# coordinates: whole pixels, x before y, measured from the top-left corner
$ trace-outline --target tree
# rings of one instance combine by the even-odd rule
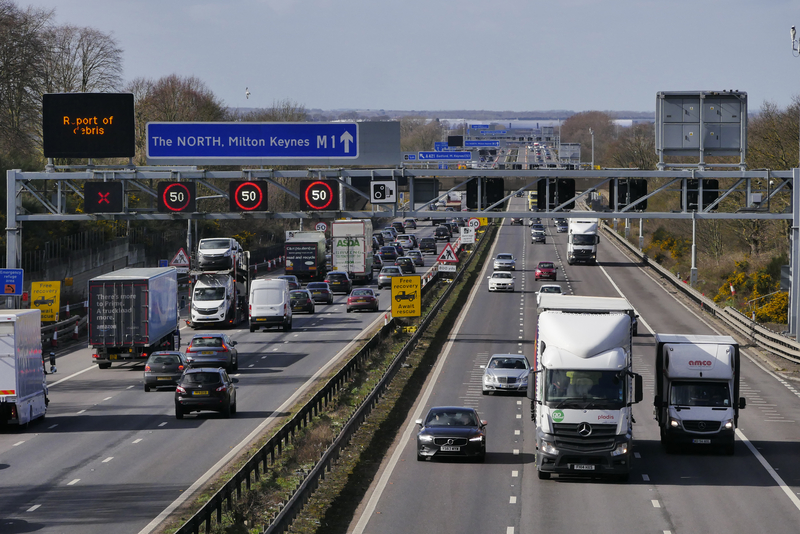
[[[608,146],[608,157],[613,167],[630,168],[637,168],[643,170],[654,170],[658,161],[658,157],[655,151],[655,138],[653,124],[635,124],[628,128],[621,128],[617,139]]]
[[[561,125],[560,139],[562,143],[581,143],[581,160],[585,162],[591,161],[592,145],[592,135],[589,130],[592,129],[594,133],[594,165],[611,166],[607,153],[608,147],[616,138],[615,128],[610,115],[599,111],[589,111],[575,114],[564,121]]]
[[[800,117],[800,97],[795,96],[791,105],[785,110],[779,109],[774,103],[766,102],[762,105],[760,112],[748,122],[748,151],[747,155],[748,167],[753,168],[764,168],[776,170],[785,170],[795,168],[798,163],[798,117]]]
[[[304,105],[285,99],[273,103],[272,107],[253,110],[242,114],[235,111],[231,113],[228,120],[248,122],[305,122],[309,120],[309,115]]]
[[[422,117],[403,117],[400,119],[401,141],[401,151],[413,152],[434,149],[434,143],[443,140],[445,129],[444,125],[438,119],[430,121]]]
[[[49,27],[42,36],[49,52],[44,59],[43,85],[46,92],[108,92],[117,91],[122,84],[122,50],[111,36],[92,28],[67,25]]]

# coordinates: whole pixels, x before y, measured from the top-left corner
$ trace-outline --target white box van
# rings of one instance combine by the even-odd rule
[[[292,310],[288,282],[283,279],[268,279],[264,280],[254,280],[251,284],[249,303],[249,326],[251,332],[261,328],[267,328],[273,326],[282,326],[284,331],[290,331],[292,327]]]

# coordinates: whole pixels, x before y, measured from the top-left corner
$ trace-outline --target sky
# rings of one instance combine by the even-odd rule
[[[545,110],[654,111],[657,91],[746,90],[751,114],[767,101],[786,108],[800,92],[800,56],[791,47],[790,26],[800,26],[798,3],[786,0],[370,0],[15,0],[19,7],[55,9],[54,23],[91,27],[113,36],[123,51],[123,76],[126,81],[141,77],[154,79],[173,74],[198,77],[228,107],[268,107],[285,98],[310,109],[541,111]]]

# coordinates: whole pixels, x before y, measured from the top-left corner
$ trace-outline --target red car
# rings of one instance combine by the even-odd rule
[[[347,312],[349,313],[354,310],[358,310],[379,311],[379,303],[375,292],[369,288],[364,288],[362,289],[353,289],[347,299]]]
[[[535,271],[535,280],[537,281],[541,279],[549,279],[555,281],[557,280],[557,274],[555,266],[553,262],[546,261],[539,262]]]

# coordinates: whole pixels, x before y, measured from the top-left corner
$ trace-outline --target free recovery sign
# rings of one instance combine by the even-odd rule
[[[237,123],[216,122],[212,123],[186,122],[152,122],[147,124],[147,160],[151,161],[183,159],[187,161],[201,161],[205,159],[226,159],[235,160],[258,159],[295,159],[299,158],[320,159],[338,158],[343,159],[354,159],[358,157],[358,123]]]

